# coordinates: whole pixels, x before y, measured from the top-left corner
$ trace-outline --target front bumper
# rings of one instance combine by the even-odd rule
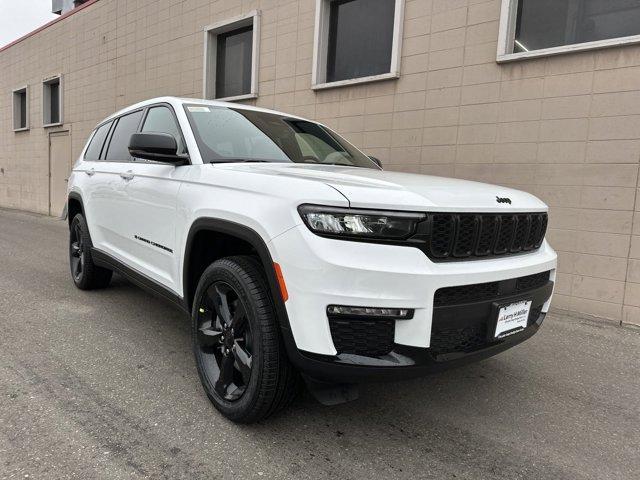
[[[485,359],[504,351],[528,339],[536,333],[544,320],[545,315],[543,312],[536,321],[519,334],[513,335],[500,342],[483,349],[466,354],[446,359],[439,359],[427,349],[397,345],[391,355],[396,361],[392,362],[362,357],[355,358],[341,355],[335,356],[325,356],[299,351],[288,351],[291,361],[300,371],[317,380],[335,383],[357,383],[394,381],[415,378],[457,367]]]
[[[362,381],[392,379],[409,376],[417,376],[493,355],[529,338],[538,329],[550,305],[557,259],[555,253],[545,240],[539,251],[500,258],[434,264],[422,251],[411,247],[372,244],[320,238],[301,225],[273,239],[270,243],[273,259],[280,264],[289,294],[286,306],[289,323],[285,337],[293,363],[312,377],[335,381]],[[502,281],[550,271],[549,283],[536,293],[537,311],[525,330],[497,343],[490,343],[485,348],[462,355],[449,355],[446,359],[430,349],[433,324],[440,312],[433,306],[436,290],[447,287]],[[415,309],[413,319],[395,321],[393,352],[376,359],[359,355],[337,354],[325,308],[330,304],[359,306]],[[493,308],[493,300],[485,301],[480,305],[467,305],[467,312]],[[450,311],[450,319],[469,317],[463,310]],[[524,296],[515,294],[500,298],[500,302],[515,301]]]

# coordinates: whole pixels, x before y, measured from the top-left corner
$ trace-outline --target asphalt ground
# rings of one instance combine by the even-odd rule
[[[83,292],[74,288],[68,272],[66,223],[52,218],[0,209],[0,479],[224,478],[361,479],[435,478],[440,479],[640,479],[640,330],[555,313],[548,316],[540,332],[524,344],[483,362],[417,380],[362,386],[360,400],[335,407],[323,407],[304,392],[288,410],[258,425],[238,426],[219,416],[202,391],[192,358],[188,319],[171,306],[117,276],[106,291]]]

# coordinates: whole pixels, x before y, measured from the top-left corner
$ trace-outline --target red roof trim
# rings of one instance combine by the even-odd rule
[[[36,34],[59,22],[72,15],[86,8],[100,0],[90,0],[74,8],[66,13],[42,26],[30,32],[6,45],[0,48],[0,52],[1,52],[11,47]]]

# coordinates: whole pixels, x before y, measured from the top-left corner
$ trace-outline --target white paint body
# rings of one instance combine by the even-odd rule
[[[183,108],[184,102],[252,109],[246,106],[217,102],[167,97],[143,102],[115,114],[162,102],[173,105],[189,151],[192,165],[178,166],[154,163],[86,161],[82,152],[69,180],[69,191],[81,194],[94,247],[183,297],[183,262],[189,228],[198,218],[213,218],[236,222],[252,229],[264,240],[274,261],[280,264],[289,294],[286,306],[296,345],[300,350],[327,355],[336,355],[329,328],[325,307],[332,304],[415,309],[414,319],[397,321],[395,339],[398,344],[420,347],[429,347],[434,292],[442,287],[504,280],[551,270],[551,280],[555,280],[557,255],[545,240],[539,250],[530,253],[491,259],[434,263],[418,248],[329,239],[315,235],[304,224],[297,210],[298,205],[307,204],[406,211],[499,212],[546,212],[548,206],[530,194],[508,188],[454,179],[352,167],[288,163],[204,164]],[[138,240],[137,235],[170,248],[170,252]],[[497,204],[496,196],[511,198],[512,204]],[[542,310],[548,312],[550,298]]]

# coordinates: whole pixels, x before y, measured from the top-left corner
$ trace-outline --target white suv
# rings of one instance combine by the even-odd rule
[[[460,180],[383,171],[378,161],[365,155],[326,126],[292,115],[236,104],[166,97],[135,104],[102,121],[93,132],[70,177],[67,209],[70,228],[70,265],[74,283],[81,289],[106,287],[114,270],[178,305],[191,315],[195,360],[204,389],[216,408],[235,422],[253,422],[271,414],[290,402],[302,377],[319,400],[329,404],[355,398],[355,383],[408,378],[492,356],[534,335],[548,311],[556,273],[556,254],[545,240],[548,207],[532,195],[507,188]]]

